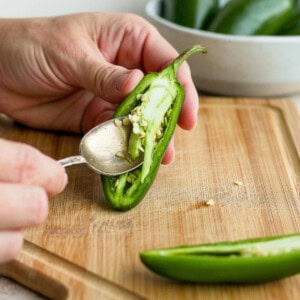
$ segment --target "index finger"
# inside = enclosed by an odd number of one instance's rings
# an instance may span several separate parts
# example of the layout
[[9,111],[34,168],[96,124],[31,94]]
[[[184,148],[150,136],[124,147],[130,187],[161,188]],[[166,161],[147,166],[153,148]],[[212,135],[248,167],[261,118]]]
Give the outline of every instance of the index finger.
[[67,177],[64,168],[55,161],[29,145],[19,143],[0,139],[1,158],[0,159],[0,181],[8,183],[22,183],[39,186],[43,188],[51,195],[59,193],[63,190],[67,182]]

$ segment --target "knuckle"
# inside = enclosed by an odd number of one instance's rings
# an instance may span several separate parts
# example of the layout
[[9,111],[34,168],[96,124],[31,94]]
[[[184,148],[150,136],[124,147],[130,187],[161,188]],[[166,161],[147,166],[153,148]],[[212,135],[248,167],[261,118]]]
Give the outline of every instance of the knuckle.
[[48,213],[48,197],[44,189],[43,189],[39,187],[34,187],[31,192],[32,196],[31,200],[32,202],[32,212],[31,210],[32,216],[31,225],[38,225],[44,222],[47,217]]
[[136,28],[136,26],[141,27],[139,28],[144,28],[149,29],[156,28],[144,18],[141,16],[135,14],[127,13],[128,14],[124,14],[124,22],[127,24],[132,26],[131,30],[132,29]]
[[[55,161],[44,155],[36,149],[28,145],[18,144],[16,151],[14,163],[14,181],[20,183],[37,186],[44,188],[49,194],[56,194],[62,191],[65,185],[65,181],[64,176],[65,173],[64,168],[57,163]],[[43,198],[41,196],[41,192],[39,192],[39,197]],[[43,190],[45,195],[45,191]]]
[[118,77],[117,76],[118,70],[112,66],[108,65],[104,66],[106,67],[101,67],[96,70],[96,73],[94,77],[94,85],[97,89],[96,94],[100,96],[103,96],[104,91],[108,90],[113,91],[117,88],[116,87],[113,79]]
[[17,150],[15,163],[18,174],[17,177],[17,181],[20,182],[30,182],[32,178],[35,174],[37,157],[39,152],[32,147],[28,145],[24,144],[20,144],[17,146]]
[[146,35],[144,36],[157,32],[157,28],[147,21],[147,20],[140,16],[132,14],[126,14],[124,18],[125,27],[125,31],[129,32],[130,33],[134,33],[138,36]]

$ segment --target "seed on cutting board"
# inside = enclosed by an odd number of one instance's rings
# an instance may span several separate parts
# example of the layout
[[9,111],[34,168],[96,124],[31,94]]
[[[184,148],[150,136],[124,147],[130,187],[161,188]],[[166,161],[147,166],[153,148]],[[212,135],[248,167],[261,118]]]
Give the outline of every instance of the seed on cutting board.
[[237,180],[232,183],[237,186],[242,186],[243,184],[243,182]]
[[214,206],[215,205],[215,201],[212,199],[208,199],[210,200],[207,200],[205,204],[208,206]]

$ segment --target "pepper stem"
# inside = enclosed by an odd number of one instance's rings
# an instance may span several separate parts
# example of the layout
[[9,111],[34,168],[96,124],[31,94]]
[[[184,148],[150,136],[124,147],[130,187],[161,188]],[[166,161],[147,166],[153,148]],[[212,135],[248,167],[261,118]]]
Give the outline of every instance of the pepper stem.
[[197,52],[199,52],[206,53],[207,51],[205,48],[199,45],[196,45],[192,47],[191,48],[186,50],[177,57],[172,63],[174,70],[175,74],[179,68],[184,61],[187,60],[188,57]]

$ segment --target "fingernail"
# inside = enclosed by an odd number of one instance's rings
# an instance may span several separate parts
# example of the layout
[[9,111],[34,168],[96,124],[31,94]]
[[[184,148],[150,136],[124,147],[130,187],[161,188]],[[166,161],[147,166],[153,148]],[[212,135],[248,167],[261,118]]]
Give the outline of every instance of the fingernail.
[[143,73],[141,71],[137,70],[131,70],[126,72],[125,72],[120,76],[119,77],[116,83],[116,88],[119,92],[127,94],[128,93],[132,91],[132,90],[138,83],[142,78],[143,77]]
[[64,173],[64,188],[68,183],[68,177],[67,173]]

